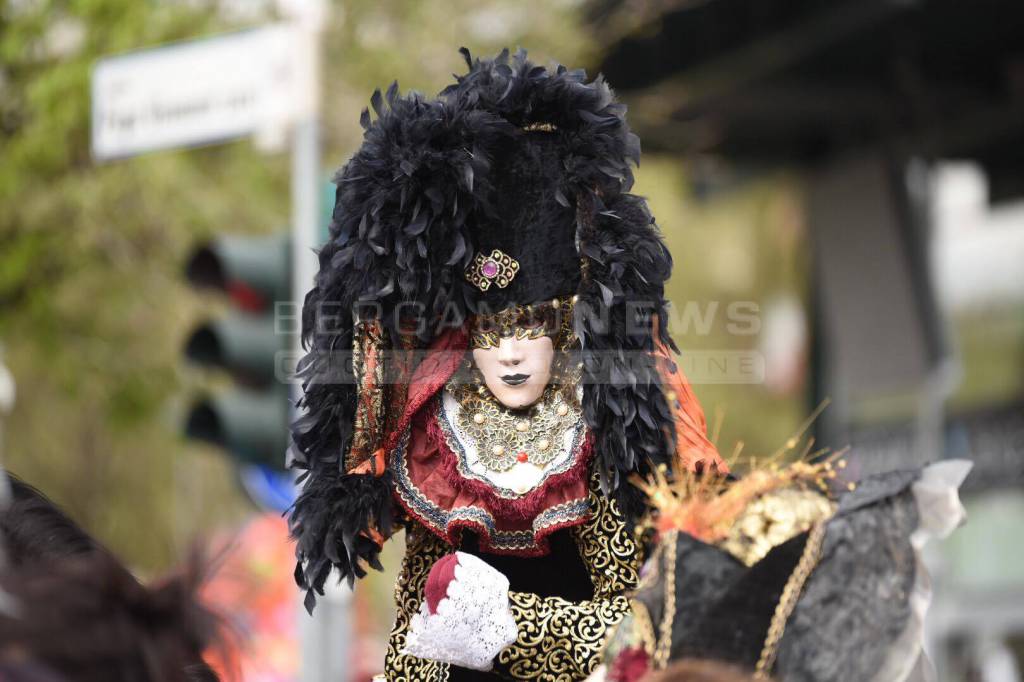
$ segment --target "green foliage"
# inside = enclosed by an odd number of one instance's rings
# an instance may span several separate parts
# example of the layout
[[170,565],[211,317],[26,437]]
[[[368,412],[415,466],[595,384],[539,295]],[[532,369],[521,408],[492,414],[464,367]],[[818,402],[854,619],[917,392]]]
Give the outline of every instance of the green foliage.
[[[106,165],[94,165],[89,153],[90,70],[99,56],[206,33],[220,25],[212,9],[191,5],[92,0],[85,2],[8,2],[0,16],[2,131],[0,153],[0,331],[19,390],[19,400],[6,432],[5,464],[68,506],[72,514],[135,564],[149,568],[167,563],[188,537],[214,519],[241,507],[226,467],[215,456],[183,447],[168,405],[182,390],[177,367],[181,340],[201,307],[180,277],[184,255],[197,239],[229,225],[241,230],[265,231],[278,225],[288,210],[286,159],[258,156],[245,142],[214,149],[164,153]],[[194,481],[207,481],[201,490],[184,490],[184,484]]]

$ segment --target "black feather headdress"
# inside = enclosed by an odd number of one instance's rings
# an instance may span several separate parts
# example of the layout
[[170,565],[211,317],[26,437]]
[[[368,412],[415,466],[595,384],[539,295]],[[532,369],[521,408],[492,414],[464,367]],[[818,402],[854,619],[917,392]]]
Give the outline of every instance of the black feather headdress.
[[[626,124],[624,108],[601,77],[588,82],[584,71],[536,66],[521,51],[481,61],[462,49],[470,70],[432,100],[415,93],[400,96],[396,85],[370,99],[376,118],[363,111],[364,143],[336,177],[337,193],[329,240],[320,253],[320,269],[303,311],[303,341],[308,353],[300,363],[305,414],[293,424],[292,462],[303,472],[303,489],[289,517],[297,544],[297,581],[311,593],[320,591],[333,566],[348,580],[364,575],[363,562],[376,567],[379,546],[371,537],[390,534],[392,496],[387,474],[355,473],[347,454],[352,442],[358,390],[350,377],[355,312],[378,323],[393,346],[410,333],[397,311],[416,311],[427,323],[415,327],[420,347],[429,343],[441,320],[458,324],[482,306],[529,304],[556,295],[578,295],[574,318],[584,376],[583,414],[594,436],[595,460],[605,488],[631,521],[644,511],[643,495],[623,481],[629,473],[646,473],[675,454],[672,417],[653,358],[655,328],[668,347],[663,286],[671,271],[671,259],[643,199],[629,193],[633,180],[631,165],[639,161],[639,141]],[[477,253],[489,253],[495,239],[533,229],[518,258],[524,271],[543,272],[546,277],[524,275],[515,286],[482,292],[463,276]],[[515,169],[528,156],[539,172],[516,174]]]

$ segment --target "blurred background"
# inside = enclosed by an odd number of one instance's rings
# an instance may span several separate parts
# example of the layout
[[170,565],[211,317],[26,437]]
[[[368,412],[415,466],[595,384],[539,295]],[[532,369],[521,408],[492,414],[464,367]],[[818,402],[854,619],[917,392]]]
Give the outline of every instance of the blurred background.
[[251,642],[240,654],[245,680],[293,680],[364,679],[380,669],[400,548],[393,542],[387,568],[353,596],[343,591],[312,621],[301,615],[281,513],[291,493],[282,469],[290,387],[282,378],[294,353],[295,307],[312,279],[310,249],[323,239],[333,194],[330,177],[361,142],[359,119],[372,91],[392,83],[433,95],[464,68],[458,46],[483,57],[522,45],[538,63],[558,62],[607,76],[645,145],[636,191],[647,196],[677,262],[670,287],[673,333],[722,451],[774,452],[825,399],[831,403],[813,427],[818,444],[851,449],[847,459],[858,475],[957,456],[976,462],[962,493],[971,521],[929,557],[936,587],[927,641],[943,681],[1009,682],[1024,679],[1024,182],[1024,4],[1010,0],[465,0],[277,0],[1,0],[0,5],[0,455],[6,468],[40,488],[145,577],[167,571],[198,536],[229,549],[208,598],[233,615]]

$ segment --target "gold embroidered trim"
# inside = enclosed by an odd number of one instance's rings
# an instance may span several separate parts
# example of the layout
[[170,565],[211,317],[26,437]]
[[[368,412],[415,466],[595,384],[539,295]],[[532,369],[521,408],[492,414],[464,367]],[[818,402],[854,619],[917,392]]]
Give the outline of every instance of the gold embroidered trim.
[[556,598],[542,599],[536,595],[512,592],[510,598],[513,614],[519,627],[519,638],[513,645],[499,654],[495,669],[513,679],[559,682],[586,678],[598,666],[607,636],[629,611],[630,606],[625,593],[639,585],[637,547],[614,502],[602,495],[595,475],[591,480],[590,503],[594,511],[592,519],[574,530],[578,550],[594,586],[593,600],[576,603]]
[[[351,445],[345,459],[345,470],[350,471],[369,459],[378,448],[383,438],[385,416],[384,395],[386,387],[382,349],[385,345],[385,334],[379,322],[372,319],[356,324],[352,360],[354,377],[358,390]],[[384,472],[373,471],[376,476]]]
[[498,347],[502,338],[514,337],[518,340],[534,339],[549,336],[562,341],[558,348],[565,350],[575,341],[572,324],[573,312],[579,297],[574,295],[563,299],[555,298],[550,301],[525,305],[510,306],[496,313],[480,314],[475,317],[471,337],[471,346],[475,349],[488,349]]
[[783,592],[773,615],[769,628],[755,671],[755,678],[766,679],[770,674],[776,659],[778,646],[784,633],[786,624],[796,605],[806,581],[817,565],[820,558],[827,523],[822,520],[817,522],[811,530],[800,558],[784,587]]
[[638,600],[632,600],[631,605],[634,624],[634,631],[639,637],[644,650],[648,657],[653,660],[656,648],[657,638],[654,628],[653,621],[645,604]]
[[[498,486],[486,477],[477,474],[469,469],[465,450],[461,439],[463,434],[457,434],[455,427],[444,406],[442,396],[442,405],[438,408],[436,417],[438,426],[442,432],[449,449],[454,455],[459,475],[466,479],[480,481],[489,485],[497,496],[506,499],[515,499],[521,497],[522,493]],[[561,474],[576,466],[586,439],[586,427],[581,420],[576,426],[576,432],[573,437],[569,454],[563,462],[546,470],[540,480],[531,490],[539,489],[551,476]]]
[[406,552],[395,588],[396,618],[389,640],[385,661],[385,676],[388,682],[446,682],[449,677],[449,666],[440,662],[417,658],[399,653],[405,648],[406,635],[412,615],[418,612],[423,597],[423,589],[431,567],[442,556],[453,550],[421,526],[413,526],[406,531]]
[[667,665],[671,649],[672,639],[672,628],[676,613],[676,570],[678,531],[671,531],[669,540],[662,544],[662,552],[667,552],[665,563],[665,571],[664,610],[662,619],[659,625],[659,638],[652,659],[652,669],[664,669]]

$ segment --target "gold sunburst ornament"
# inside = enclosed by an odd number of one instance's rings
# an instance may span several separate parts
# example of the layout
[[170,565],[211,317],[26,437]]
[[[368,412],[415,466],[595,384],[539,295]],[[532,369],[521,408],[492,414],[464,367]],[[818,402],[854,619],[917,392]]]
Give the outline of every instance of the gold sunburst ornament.
[[817,523],[832,516],[835,510],[832,492],[835,482],[846,463],[841,457],[843,452],[813,451],[813,438],[803,442],[801,437],[822,409],[823,404],[778,451],[765,458],[750,457],[740,462],[737,450],[729,464],[731,470],[745,471],[738,480],[731,481],[714,471],[697,476],[681,471],[672,475],[663,467],[644,480],[634,476],[633,481],[649,498],[654,514],[646,522],[660,534],[681,531],[710,544],[719,546],[749,566],[761,559],[774,547],[811,528]]

